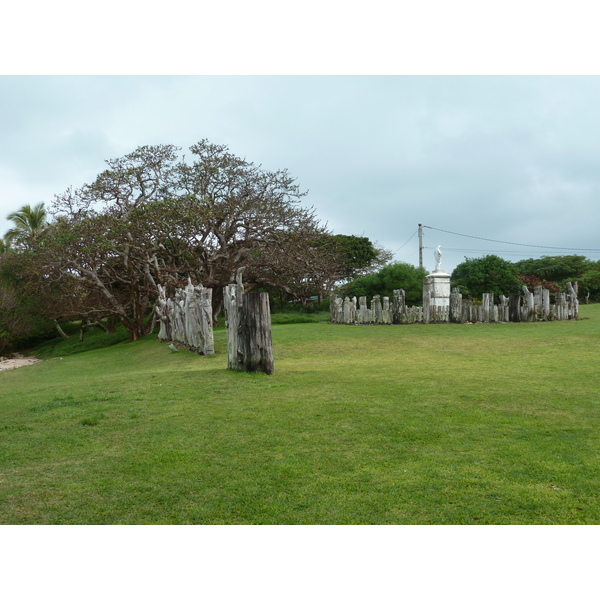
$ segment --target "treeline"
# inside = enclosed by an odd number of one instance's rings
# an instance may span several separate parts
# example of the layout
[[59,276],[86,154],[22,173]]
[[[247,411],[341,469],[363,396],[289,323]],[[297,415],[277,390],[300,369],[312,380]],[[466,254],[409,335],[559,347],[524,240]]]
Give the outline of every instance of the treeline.
[[133,341],[153,331],[157,317],[154,310],[161,287],[170,295],[189,281],[213,289],[213,314],[217,319],[223,305],[223,288],[234,281],[237,268],[244,267],[245,290],[274,289],[283,299],[305,301],[307,297],[328,295],[339,282],[371,272],[386,263],[390,254],[363,237],[334,235],[317,218],[313,208],[302,205],[305,194],[287,170],[269,171],[231,153],[227,147],[203,140],[190,148],[190,159],[180,158],[179,149],[172,145],[144,146],[118,159],[106,160],[107,168],[94,181],[78,189],[70,188],[55,197],[50,206],[28,206],[8,216],[13,226],[0,245],[0,351],[20,339],[46,332],[54,324],[78,319],[84,324],[102,322],[109,329],[120,321]]
[[568,282],[578,281],[579,297],[589,301],[600,301],[600,261],[593,261],[578,255],[546,256],[518,261],[513,263],[495,255],[489,255],[481,258],[467,259],[456,267],[451,276],[452,286],[457,286],[463,294],[478,297],[485,293],[502,294],[506,295],[520,293],[524,285],[532,292],[535,286],[542,286],[552,293],[567,292]]

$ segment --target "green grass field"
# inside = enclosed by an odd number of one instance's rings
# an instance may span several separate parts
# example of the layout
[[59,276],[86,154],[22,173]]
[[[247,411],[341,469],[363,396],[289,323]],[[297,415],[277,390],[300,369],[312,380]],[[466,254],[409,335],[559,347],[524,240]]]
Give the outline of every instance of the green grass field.
[[582,306],[580,321],[519,324],[364,326],[331,325],[316,317],[305,323],[274,324],[273,333],[276,372],[272,376],[228,372],[224,328],[215,329],[216,356],[203,357],[184,351],[172,353],[154,337],[100,348],[110,340],[102,331],[87,335],[86,342],[55,340],[38,350],[43,363],[0,373],[0,524],[599,524],[600,516],[600,305]]

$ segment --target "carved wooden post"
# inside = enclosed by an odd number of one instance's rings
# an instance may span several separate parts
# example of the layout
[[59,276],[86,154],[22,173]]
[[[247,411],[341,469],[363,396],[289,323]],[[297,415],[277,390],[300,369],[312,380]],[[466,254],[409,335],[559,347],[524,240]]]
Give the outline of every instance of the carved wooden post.
[[343,320],[344,324],[352,324],[352,304],[350,298],[346,296],[343,303]]
[[511,294],[509,297],[509,320],[512,322],[521,322],[521,296],[518,294]]
[[395,324],[400,324],[404,319],[406,309],[405,300],[405,293],[403,289],[394,290],[393,295],[393,310],[392,322]]
[[541,303],[541,294],[537,296],[529,291],[529,290],[526,286],[522,286],[524,297],[522,317],[521,320],[524,321],[531,321],[535,320],[536,299],[538,298]]
[[579,319],[578,310],[579,304],[577,296],[578,294],[578,282],[568,282],[567,285],[569,292],[571,308],[571,314],[573,319]]
[[462,295],[459,288],[455,287],[452,291],[450,298],[450,322],[457,323],[462,322]]
[[374,323],[379,324],[382,322],[382,312],[381,299],[380,295],[374,295],[372,302],[373,319]]
[[490,311],[494,309],[490,308],[493,307],[493,294],[484,293],[482,297],[482,316],[481,321],[485,323],[490,323]]
[[332,323],[336,323],[335,319],[337,295],[332,293],[330,296],[330,322]]
[[367,300],[366,296],[360,296],[359,299],[359,320],[360,324],[368,322],[368,315]]
[[228,368],[232,370],[243,370],[240,345],[240,328],[243,288],[241,277],[241,272],[238,271],[237,283],[228,285],[224,289],[224,307],[226,315],[226,319],[228,350]]
[[548,320],[550,313],[551,309],[550,304],[550,290],[546,288],[542,288],[542,309],[545,320]]
[[391,315],[389,297],[385,296],[383,297],[382,316],[382,322],[385,324],[390,324],[391,322]]
[[249,294],[243,294],[242,274],[244,269],[240,268],[237,273],[236,284],[230,284],[224,290],[224,302],[227,319],[228,357],[228,368],[232,370],[252,372],[259,371],[269,374],[274,373],[274,362],[272,345],[269,300],[267,293]]
[[271,320],[269,302],[269,297],[267,293],[252,293],[243,295],[240,327],[242,371],[253,372],[259,371],[271,375],[274,371],[274,361],[271,332]]

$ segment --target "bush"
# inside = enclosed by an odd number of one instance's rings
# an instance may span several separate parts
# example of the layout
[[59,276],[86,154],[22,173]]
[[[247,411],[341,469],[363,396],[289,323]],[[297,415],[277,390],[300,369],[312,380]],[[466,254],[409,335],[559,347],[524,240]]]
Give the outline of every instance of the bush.
[[517,274],[517,270],[513,264],[495,255],[489,255],[481,258],[467,259],[455,268],[451,277],[451,283],[452,287],[458,286],[462,293],[480,298],[485,293],[492,293],[496,296],[520,293],[521,282]]
[[386,266],[376,273],[363,277],[358,278],[340,287],[337,293],[342,296],[355,297],[365,296],[371,298],[375,295],[387,296],[392,299],[394,290],[402,289],[406,292],[406,305],[420,305],[422,301],[423,281],[427,274],[424,268],[398,262]]

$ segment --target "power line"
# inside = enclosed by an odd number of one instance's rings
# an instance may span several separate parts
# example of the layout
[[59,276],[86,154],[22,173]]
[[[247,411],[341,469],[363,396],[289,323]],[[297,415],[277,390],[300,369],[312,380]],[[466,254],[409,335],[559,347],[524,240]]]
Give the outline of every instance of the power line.
[[418,232],[418,230],[415,230],[415,231],[409,239],[401,246],[395,251],[392,253],[395,254],[405,246]]
[[425,228],[450,234],[475,239],[491,242],[505,244],[537,248],[560,250],[566,250],[584,252],[600,252],[600,249],[591,249],[569,248],[545,246],[536,245],[519,243],[502,241],[453,232],[424,225],[422,226]]
[[[508,250],[486,249],[475,249],[459,248],[443,247],[444,252],[475,253],[501,254],[506,255],[521,255],[526,251],[516,250]],[[434,249],[434,247],[423,246],[424,249]],[[592,249],[587,252],[600,252],[600,250],[593,251]],[[557,254],[557,252],[548,252],[551,254]],[[542,252],[536,252],[536,254],[540,254]]]

